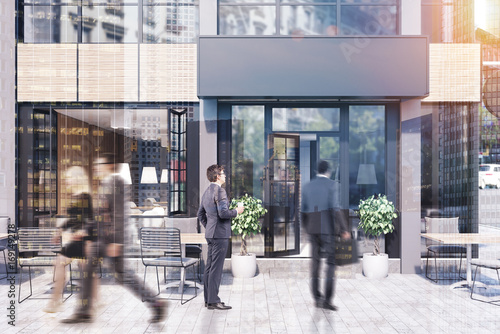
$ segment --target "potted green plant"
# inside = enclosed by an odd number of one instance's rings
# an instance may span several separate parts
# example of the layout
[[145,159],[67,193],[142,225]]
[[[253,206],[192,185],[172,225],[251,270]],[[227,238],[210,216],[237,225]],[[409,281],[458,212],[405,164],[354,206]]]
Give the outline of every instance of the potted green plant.
[[387,199],[386,195],[377,194],[379,195],[373,195],[364,200],[360,200],[359,207],[357,214],[360,219],[358,227],[368,236],[374,236],[374,246],[373,253],[363,253],[363,273],[366,277],[373,278],[382,278],[387,276],[388,272],[388,255],[380,252],[379,235],[384,234],[391,233],[394,229],[393,220],[398,217],[397,211],[393,203]]
[[262,201],[252,196],[246,194],[239,198],[233,198],[230,204],[229,208],[232,209],[236,208],[241,203],[244,207],[244,211],[236,217],[232,219],[231,228],[235,235],[241,235],[241,245],[239,254],[232,254],[231,261],[231,268],[234,277],[241,277],[245,278],[254,277],[256,270],[256,254],[247,252],[247,242],[246,238],[250,235],[255,235],[261,231],[261,225],[259,220],[267,211],[262,205]]

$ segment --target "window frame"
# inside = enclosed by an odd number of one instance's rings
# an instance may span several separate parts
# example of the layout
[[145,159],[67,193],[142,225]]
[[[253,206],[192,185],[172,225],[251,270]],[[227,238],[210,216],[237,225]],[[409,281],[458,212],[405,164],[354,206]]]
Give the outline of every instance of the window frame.
[[[168,194],[169,194],[169,215],[187,214],[187,167],[188,163],[187,158],[187,136],[188,108],[170,108],[169,123],[170,136],[169,173],[170,176]],[[181,159],[182,154],[183,152],[184,160]],[[177,122],[174,122],[174,118],[176,118]],[[184,184],[182,181],[184,178]],[[184,166],[182,163],[184,161]]]

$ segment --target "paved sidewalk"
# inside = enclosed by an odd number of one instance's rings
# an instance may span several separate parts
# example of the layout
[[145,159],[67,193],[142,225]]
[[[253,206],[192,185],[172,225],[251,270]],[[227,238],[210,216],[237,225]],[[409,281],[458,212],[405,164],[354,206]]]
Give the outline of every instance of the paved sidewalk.
[[[294,277],[293,271],[286,280],[262,273],[251,279],[235,279],[228,273],[224,273],[220,297],[234,309],[227,311],[214,311],[205,309],[201,288],[197,297],[183,306],[177,301],[168,301],[168,317],[163,323],[149,325],[150,312],[146,306],[123,287],[115,284],[113,279],[105,278],[101,280],[99,305],[93,324],[61,325],[60,320],[71,315],[77,299],[74,295],[64,303],[60,313],[48,314],[41,311],[47,302],[50,293],[51,271],[36,277],[34,281],[34,296],[19,305],[15,305],[15,327],[8,326],[9,286],[6,280],[0,280],[0,333],[160,333],[367,333],[498,333],[500,326],[500,306],[471,300],[466,289],[450,290],[448,282],[436,284],[419,275],[390,274],[386,279],[370,280],[357,273],[354,278],[338,280],[335,303],[339,308],[338,313],[316,308],[310,295],[308,278]],[[481,278],[485,283],[497,284],[495,272],[485,273]],[[496,285],[488,291],[500,300],[500,287]],[[148,280],[151,286],[155,287],[155,276],[151,270]],[[30,289],[27,283],[23,288]]]

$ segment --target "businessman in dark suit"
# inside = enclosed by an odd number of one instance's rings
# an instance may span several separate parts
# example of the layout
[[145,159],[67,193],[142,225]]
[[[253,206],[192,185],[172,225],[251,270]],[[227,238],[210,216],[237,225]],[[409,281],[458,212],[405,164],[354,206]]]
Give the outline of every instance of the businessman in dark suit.
[[225,256],[227,252],[228,242],[231,235],[231,219],[243,212],[244,208],[240,207],[232,210],[229,209],[229,203],[226,192],[222,186],[225,182],[226,178],[223,167],[218,165],[211,165],[207,170],[207,178],[211,183],[203,195],[199,209],[197,214],[200,222],[205,228],[205,236],[208,246],[207,260],[204,273],[204,291],[205,305],[210,309],[227,310],[232,308],[223,303],[218,296]]
[[[347,228],[347,222],[340,209],[340,195],[336,186],[336,182],[330,179],[331,170],[327,161],[320,161],[318,165],[318,172],[315,178],[305,185],[302,192],[302,221],[310,237],[312,249],[311,284],[312,293],[316,303],[316,307],[336,311],[337,307],[332,304],[334,291],[335,259],[335,249],[334,240],[335,236],[342,236],[342,238],[349,239],[350,235]],[[327,256],[327,268],[326,275],[325,292],[324,297],[321,293],[319,287],[319,273],[321,249],[324,250]]]

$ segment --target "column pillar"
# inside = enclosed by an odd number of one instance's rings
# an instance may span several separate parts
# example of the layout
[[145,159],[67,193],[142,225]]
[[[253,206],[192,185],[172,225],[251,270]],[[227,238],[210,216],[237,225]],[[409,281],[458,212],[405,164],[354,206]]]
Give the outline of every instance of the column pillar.
[[[217,99],[200,99],[200,130],[199,161],[200,199],[209,184],[206,175],[207,168],[211,165],[217,163]],[[204,0],[199,2],[200,24],[200,35],[217,35],[217,0]]]
[[16,144],[15,140],[16,136],[16,111],[15,88],[15,59],[16,55],[15,42],[15,31],[16,21],[15,1],[2,1],[0,4],[0,20],[2,24],[0,39],[0,69],[0,80],[2,81],[0,93],[0,202],[0,216],[9,216],[13,224],[16,220],[16,195],[15,150]]
[[400,159],[400,228],[401,274],[417,274],[421,272],[420,264],[421,240],[420,234],[421,230],[421,138],[421,102],[419,98],[402,102],[400,106],[401,118]]

